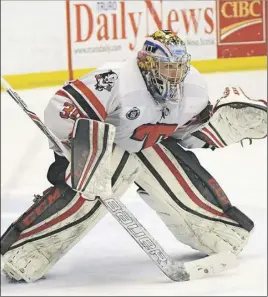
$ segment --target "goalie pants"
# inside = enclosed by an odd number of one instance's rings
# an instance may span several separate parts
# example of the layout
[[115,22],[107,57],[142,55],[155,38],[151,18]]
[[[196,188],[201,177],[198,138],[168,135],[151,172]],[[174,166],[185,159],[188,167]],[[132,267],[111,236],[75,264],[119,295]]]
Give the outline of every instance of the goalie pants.
[[[224,210],[223,201],[228,200],[224,193],[213,177],[205,171],[194,154],[184,150],[173,140],[169,140],[135,154],[131,155],[117,147],[113,148],[112,165],[113,175],[112,180],[113,198],[120,198],[134,181],[139,187],[138,192],[143,200],[155,211],[173,234],[179,241],[207,254],[229,251],[238,254],[247,243],[250,232],[254,224],[248,219],[245,226],[240,221],[230,217]],[[90,201],[74,191],[65,183],[65,172],[69,162],[65,158],[55,155],[56,159],[48,171],[48,179],[54,186],[47,190],[42,197],[14,223],[9,228],[1,238],[1,252],[6,268],[14,278],[22,278],[29,282],[38,279],[48,272],[51,267],[97,224],[107,211],[98,200]],[[188,157],[186,164],[183,156]]]

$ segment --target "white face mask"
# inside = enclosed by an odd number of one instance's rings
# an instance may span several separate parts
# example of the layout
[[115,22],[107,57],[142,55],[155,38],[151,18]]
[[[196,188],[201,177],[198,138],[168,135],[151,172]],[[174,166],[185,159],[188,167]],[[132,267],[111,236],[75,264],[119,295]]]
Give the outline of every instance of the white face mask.
[[186,55],[181,58],[175,61],[166,61],[162,58],[158,58],[156,57],[154,58],[155,64],[155,70],[158,75],[164,79],[167,79],[170,83],[175,85],[178,84],[184,80],[188,72],[190,65],[190,59],[189,55]]
[[168,101],[172,103],[178,103],[180,100],[183,87],[183,82],[189,70],[189,59],[187,55],[184,59],[180,59],[179,61],[173,62],[168,61],[164,61],[160,58],[154,57],[154,65],[151,70],[152,75],[155,86],[159,93],[162,97],[162,99]]
[[167,102],[175,104],[179,104],[181,100],[183,93],[184,82],[177,83],[175,84],[170,82],[169,80],[161,78],[161,79],[153,77],[152,80],[152,85],[155,87],[152,87],[153,93],[153,97],[158,100],[160,101]]

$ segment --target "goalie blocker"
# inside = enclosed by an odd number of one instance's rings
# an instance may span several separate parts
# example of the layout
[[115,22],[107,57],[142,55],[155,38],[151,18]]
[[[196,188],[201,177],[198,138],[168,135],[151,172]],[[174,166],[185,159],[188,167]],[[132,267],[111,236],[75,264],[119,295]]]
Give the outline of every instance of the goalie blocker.
[[[104,142],[101,146],[100,141],[90,142],[83,148],[90,147],[87,153],[79,155],[84,157],[82,164],[87,163],[86,168],[77,173],[78,179],[67,179],[67,185],[63,179],[57,180],[54,176],[55,186],[51,189],[6,231],[1,240],[1,251],[5,265],[5,271],[17,279],[22,278],[29,282],[41,277],[100,220],[106,212],[103,206],[96,200],[91,201],[84,198],[80,191],[87,191],[88,195],[94,193],[94,188],[100,189],[98,185],[94,185],[98,180],[91,181],[94,175],[91,170],[97,170],[96,163],[102,163],[93,157],[111,159],[112,198],[119,199],[134,180],[140,187],[138,192],[148,205],[152,207],[178,240],[208,255],[228,251],[238,255],[247,243],[254,224],[248,217],[232,205],[224,192],[216,181],[201,165],[193,153],[182,149],[177,140],[169,138],[156,145],[138,153],[130,155],[115,146],[112,153],[102,156]],[[263,138],[267,132],[263,126],[267,121],[267,111],[261,104],[239,102],[240,105],[232,105],[235,101],[229,100],[231,104],[220,104],[206,125],[212,122],[215,129],[228,145],[246,138]],[[239,108],[249,107],[245,114],[244,123],[247,129],[242,129],[244,124],[238,123],[239,134],[236,129],[228,131],[229,125],[228,117],[237,117],[239,112]],[[250,116],[253,114],[256,119],[255,126],[256,133],[252,135]],[[34,213],[28,226],[24,226],[25,218]],[[58,178],[68,165],[68,162],[55,174]],[[98,123],[98,127],[103,135],[105,123]],[[93,153],[91,143],[95,143],[95,153]],[[110,189],[101,185],[102,189],[106,189],[108,195]],[[109,177],[109,169],[104,172]],[[75,138],[80,132],[76,129]],[[112,136],[107,143],[112,143]],[[83,179],[83,186],[78,185]],[[69,186],[76,187],[76,192]],[[70,163],[68,171],[72,167]]]

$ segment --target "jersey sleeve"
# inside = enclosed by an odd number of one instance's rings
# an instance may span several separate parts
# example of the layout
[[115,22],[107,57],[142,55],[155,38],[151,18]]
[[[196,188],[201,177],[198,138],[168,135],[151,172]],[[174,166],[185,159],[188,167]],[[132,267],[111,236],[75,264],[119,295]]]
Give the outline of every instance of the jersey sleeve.
[[195,111],[195,115],[185,124],[177,129],[171,136],[172,137],[178,139],[178,142],[184,147],[189,149],[198,148],[212,148],[211,144],[204,139],[200,139],[197,131],[196,130],[209,120],[212,106],[209,100],[208,90],[207,85],[202,76],[194,67],[191,67],[190,74],[185,81],[184,88],[184,93],[186,104],[191,104],[191,106]]
[[214,151],[215,147],[208,138],[200,137],[199,132],[197,131],[199,127],[200,127],[210,119],[211,113],[213,107],[211,103],[209,101],[207,105],[196,117],[195,117],[188,122],[182,127],[181,127],[174,132],[171,136],[172,137],[178,139],[178,142],[184,147],[189,149],[198,148],[210,148]]
[[[99,121],[105,121],[108,115],[116,107],[115,96],[111,84],[109,90],[105,89],[97,88],[96,85],[98,82],[99,73],[93,72],[79,79],[67,83],[52,96],[44,112],[44,121],[46,125],[61,141],[67,148],[70,148],[72,133],[75,121],[79,118],[88,118]],[[51,142],[49,142],[49,147],[59,154]],[[105,86],[104,82],[101,86]]]

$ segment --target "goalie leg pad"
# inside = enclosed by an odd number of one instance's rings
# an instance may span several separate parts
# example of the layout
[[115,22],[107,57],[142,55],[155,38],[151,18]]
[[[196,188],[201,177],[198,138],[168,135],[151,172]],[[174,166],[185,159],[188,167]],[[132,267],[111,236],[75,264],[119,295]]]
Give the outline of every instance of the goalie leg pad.
[[[61,187],[53,187],[36,203],[15,222],[9,228],[1,238],[1,252],[3,262],[10,268],[5,271],[13,270],[22,278],[27,282],[31,282],[40,278],[73,246],[94,226],[104,213],[104,210],[99,201],[88,201],[66,185]],[[47,204],[54,199],[58,199],[53,203]]]
[[[135,182],[143,188],[139,192],[146,203],[153,208],[174,235],[179,241],[207,254],[211,254],[230,251],[235,254],[239,254],[247,242],[251,233],[244,228],[237,221],[226,214],[216,196],[216,192],[206,185],[205,179],[200,178],[190,167],[183,164],[175,152],[163,145],[165,141],[163,143],[147,149],[137,154],[143,164],[141,173]],[[196,159],[191,156],[190,157],[195,166],[200,166]],[[177,145],[178,151],[180,156],[179,146]],[[253,227],[253,222],[250,229],[250,231]]]
[[172,153],[195,186],[204,197],[209,201],[215,205],[221,208],[225,214],[226,214],[235,221],[242,227],[248,231],[252,230],[254,226],[253,221],[231,204],[231,203],[227,196],[223,190],[214,178],[202,167],[194,153],[190,151],[185,151],[180,145],[179,147],[176,140],[171,138],[164,141],[163,145]]
[[[40,278],[48,272],[57,261],[61,258],[95,226],[107,212],[105,207],[97,200],[94,201],[88,200],[81,194],[73,190],[67,185],[54,186],[14,223],[8,229],[1,238],[1,249],[2,259],[5,264],[4,270],[13,278],[17,279],[23,279],[28,282],[32,282]],[[136,177],[139,171],[140,165],[136,156],[130,154],[114,146],[112,158],[112,197],[116,199],[120,198]],[[25,221],[29,223],[26,226],[22,223]],[[54,201],[48,205],[47,201]]]

